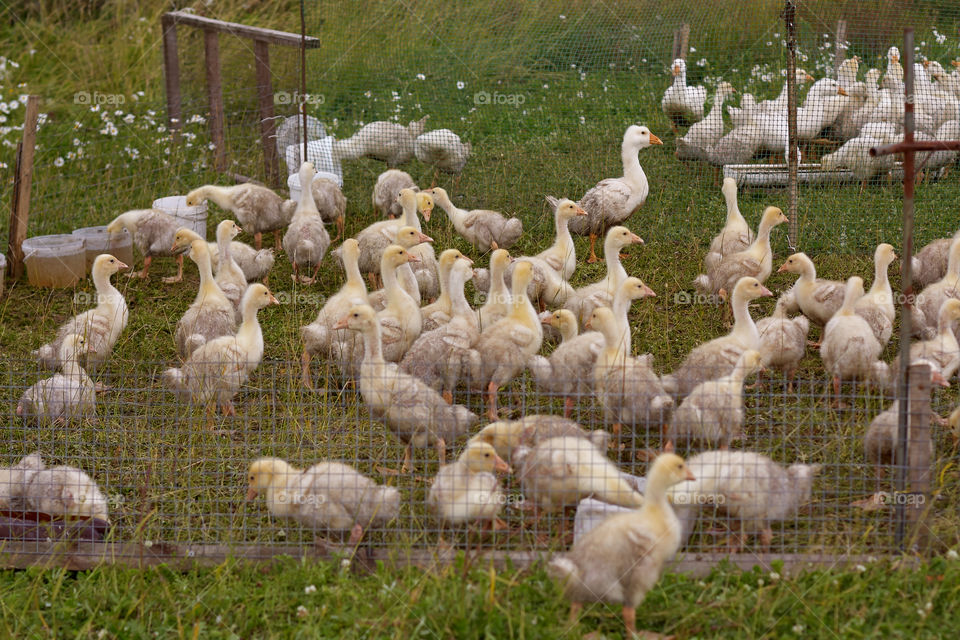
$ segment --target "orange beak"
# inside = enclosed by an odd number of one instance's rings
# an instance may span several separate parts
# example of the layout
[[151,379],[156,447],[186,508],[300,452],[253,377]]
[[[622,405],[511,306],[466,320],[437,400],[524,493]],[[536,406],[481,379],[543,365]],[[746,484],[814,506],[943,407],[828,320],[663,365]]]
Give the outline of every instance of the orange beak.
[[646,298],[647,297],[656,297],[656,293],[650,288],[646,285],[644,285],[644,288],[643,292]]
[[680,73],[680,69],[678,65],[674,65],[671,70],[672,71],[672,75],[675,76],[679,74]]
[[344,316],[335,324],[331,327],[335,330],[344,329],[348,328],[348,316]]
[[418,239],[420,243],[430,243],[434,242],[433,238],[430,237],[426,235],[421,232],[422,233],[419,233]]
[[651,146],[652,145],[662,145],[663,143],[660,138],[659,138],[655,135],[651,133],[650,132],[649,138]]
[[922,64],[923,64],[924,68],[925,68],[929,67],[930,63],[930,61],[931,60],[928,59],[924,60]]
[[586,211],[580,207],[578,205],[576,213],[577,216],[584,216],[588,215]]
[[932,383],[941,386],[945,387],[949,387],[950,385],[949,381],[939,372],[934,371],[932,375]]
[[420,258],[412,254],[408,253],[407,256],[407,262],[421,262]]
[[503,459],[496,455],[495,458],[495,463],[494,467],[495,471],[498,471],[506,473],[512,473],[512,468]]
[[785,263],[779,267],[777,271],[777,273],[785,272],[787,267],[787,263]]
[[258,496],[258,492],[254,487],[250,487],[246,495],[246,501],[249,502],[253,500]]
[[696,479],[694,475],[692,473],[688,468],[686,471],[686,475],[685,479],[689,481],[695,481]]
[[280,304],[277,298],[271,293],[269,299],[269,303],[272,305],[278,305]]
[[761,296],[768,297],[769,297],[773,296],[772,292],[768,289],[767,288],[762,286],[761,289]]
[[460,254],[462,255],[458,258],[461,259],[465,260],[468,264],[473,265],[474,261],[470,258],[467,256]]
[[957,68],[960,68],[960,59],[956,60],[951,61],[951,65]]
[[238,233],[242,233],[243,231],[243,229],[238,225],[236,225],[236,229]]
[[591,320],[592,319],[588,319],[584,324],[584,329],[592,329]]
[[126,264],[121,261],[118,260],[117,263],[118,269],[128,269],[129,265]]
[[839,87],[838,90],[838,94],[843,96],[847,96],[849,95],[847,91],[842,87]]
[[631,234],[631,240],[632,244],[639,244],[643,245],[645,243],[644,242],[642,238],[635,234]]
[[429,222],[432,214],[432,208],[427,208],[422,211],[425,221]]
[[814,77],[808,73],[804,76],[805,81],[809,82],[813,82],[814,81]]

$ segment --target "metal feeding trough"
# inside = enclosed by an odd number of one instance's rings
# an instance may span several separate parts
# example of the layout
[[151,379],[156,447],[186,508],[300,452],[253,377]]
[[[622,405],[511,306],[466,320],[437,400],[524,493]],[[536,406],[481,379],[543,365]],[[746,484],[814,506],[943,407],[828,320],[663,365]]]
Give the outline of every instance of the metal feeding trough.
[[[731,164],[722,166],[724,178],[731,177],[742,187],[788,187],[788,169],[786,164]],[[858,181],[853,172],[848,170],[823,170],[820,164],[799,164],[797,175],[798,184],[827,184]],[[893,179],[902,179],[902,165],[898,163],[891,172]]]

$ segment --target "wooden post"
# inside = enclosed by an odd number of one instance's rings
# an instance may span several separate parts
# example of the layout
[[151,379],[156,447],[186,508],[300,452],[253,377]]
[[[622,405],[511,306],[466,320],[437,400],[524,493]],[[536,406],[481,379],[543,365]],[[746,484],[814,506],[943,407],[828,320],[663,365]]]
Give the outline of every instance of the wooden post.
[[219,50],[219,37],[217,32],[212,30],[204,30],[206,75],[210,115],[209,122],[211,137],[211,142],[215,145],[214,154],[214,163],[216,168],[221,171],[225,170],[227,164],[224,131],[224,111],[221,81],[221,70]]
[[799,159],[797,145],[798,140],[797,117],[796,56],[797,47],[796,6],[795,0],[786,0],[784,12],[785,29],[787,36],[787,75],[786,79],[788,101],[787,105],[788,125],[788,148],[785,159],[788,170],[788,244],[791,251],[796,251],[799,243],[798,234],[799,230],[798,211],[798,169]]
[[673,53],[671,61],[680,58],[686,60],[688,52],[690,28],[689,24],[683,23],[679,29],[675,30],[674,34],[673,49]]
[[254,49],[256,79],[259,107],[261,142],[263,148],[266,177],[268,183],[275,187],[281,186],[279,178],[279,159],[276,146],[274,112],[274,101],[269,58],[269,44],[262,40],[254,40]]
[[930,491],[932,442],[930,425],[931,419],[931,398],[930,369],[928,364],[910,365],[908,376],[910,384],[909,393],[909,403],[910,419],[908,435],[908,479],[907,492],[899,495],[898,499],[907,500],[905,516],[907,525],[907,551],[912,547],[921,552],[927,549],[929,541],[927,517],[932,507],[932,496]]
[[168,127],[171,131],[178,132],[182,126],[182,116],[178,49],[176,23],[175,19],[170,14],[164,14],[161,19],[163,50],[164,74],[167,105]]
[[845,58],[845,49],[842,45],[846,38],[846,21],[841,19],[837,21],[835,36],[834,61],[834,76],[838,78],[839,69]]
[[29,211],[32,176],[39,108],[39,97],[31,94],[27,101],[22,139],[17,148],[14,173],[14,185],[9,228],[8,249],[8,270],[12,279],[17,279],[23,274],[24,260],[22,244],[26,236]]

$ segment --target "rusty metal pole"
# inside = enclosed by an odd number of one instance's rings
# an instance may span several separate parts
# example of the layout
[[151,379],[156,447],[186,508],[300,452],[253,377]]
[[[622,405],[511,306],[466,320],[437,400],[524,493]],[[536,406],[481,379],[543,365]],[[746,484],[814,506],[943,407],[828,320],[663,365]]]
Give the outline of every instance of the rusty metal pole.
[[786,159],[788,167],[788,240],[791,251],[796,251],[798,244],[798,167],[799,161],[797,143],[798,136],[797,123],[796,53],[797,47],[796,20],[796,5],[795,0],[786,0],[784,11],[784,18],[787,37],[787,60],[788,134],[788,149],[786,155]]
[[[907,482],[909,405],[908,397],[909,383],[908,377],[910,337],[912,332],[910,311],[913,301],[912,267],[914,211],[914,150],[908,146],[904,151],[903,172],[903,253],[901,317],[900,339],[901,355],[899,363],[899,385],[895,395],[899,401],[898,414],[897,446],[895,453],[895,487],[898,494],[904,491]],[[914,33],[911,27],[904,30],[904,145],[911,145],[914,141]],[[905,506],[899,499],[895,506],[896,525],[895,542],[902,550],[905,539]]]

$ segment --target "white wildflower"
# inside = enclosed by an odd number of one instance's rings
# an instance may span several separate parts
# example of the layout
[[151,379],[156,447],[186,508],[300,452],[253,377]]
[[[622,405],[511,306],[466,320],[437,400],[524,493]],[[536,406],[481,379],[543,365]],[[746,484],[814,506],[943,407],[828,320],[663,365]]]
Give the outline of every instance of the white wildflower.
[[566,16],[562,14],[560,14],[559,17],[560,20],[566,20]]
[[123,121],[128,124],[132,124],[135,120],[135,118],[134,114],[130,113],[128,113],[123,117]]
[[855,564],[854,570],[860,573],[866,572],[866,570],[867,570],[865,566],[861,564],[857,564],[856,566]]
[[312,584],[305,587],[304,591],[307,595],[315,593],[317,589],[315,585]]
[[417,75],[416,73],[416,78],[419,80],[425,80],[426,76],[422,73],[418,73]]
[[458,90],[462,90],[465,88],[466,84],[462,81],[457,81],[456,86]]
[[368,98],[371,98],[372,96],[372,92],[368,90],[369,91],[364,92],[364,96]]
[[800,624],[796,624],[790,629],[796,634],[802,634],[805,628],[804,626]]
[[581,125],[585,124],[585,116],[581,115],[580,117],[579,115],[579,121]]
[[706,66],[708,61],[704,58],[702,58],[697,61],[697,66],[702,67]]
[[693,46],[689,47],[689,52],[694,53],[697,51]]
[[769,577],[771,581],[771,582],[775,582],[779,580],[780,580],[781,577],[779,573],[775,572],[770,572]]
[[64,164],[64,158],[58,156],[54,161],[53,163],[55,167],[62,167]]
[[954,560],[959,558],[960,556],[956,550],[952,549],[951,549],[946,552],[946,557],[949,559]]
[[299,607],[298,605],[296,612],[296,616],[299,618],[303,618],[307,616],[308,615],[308,611],[306,607],[302,605],[300,605]]

